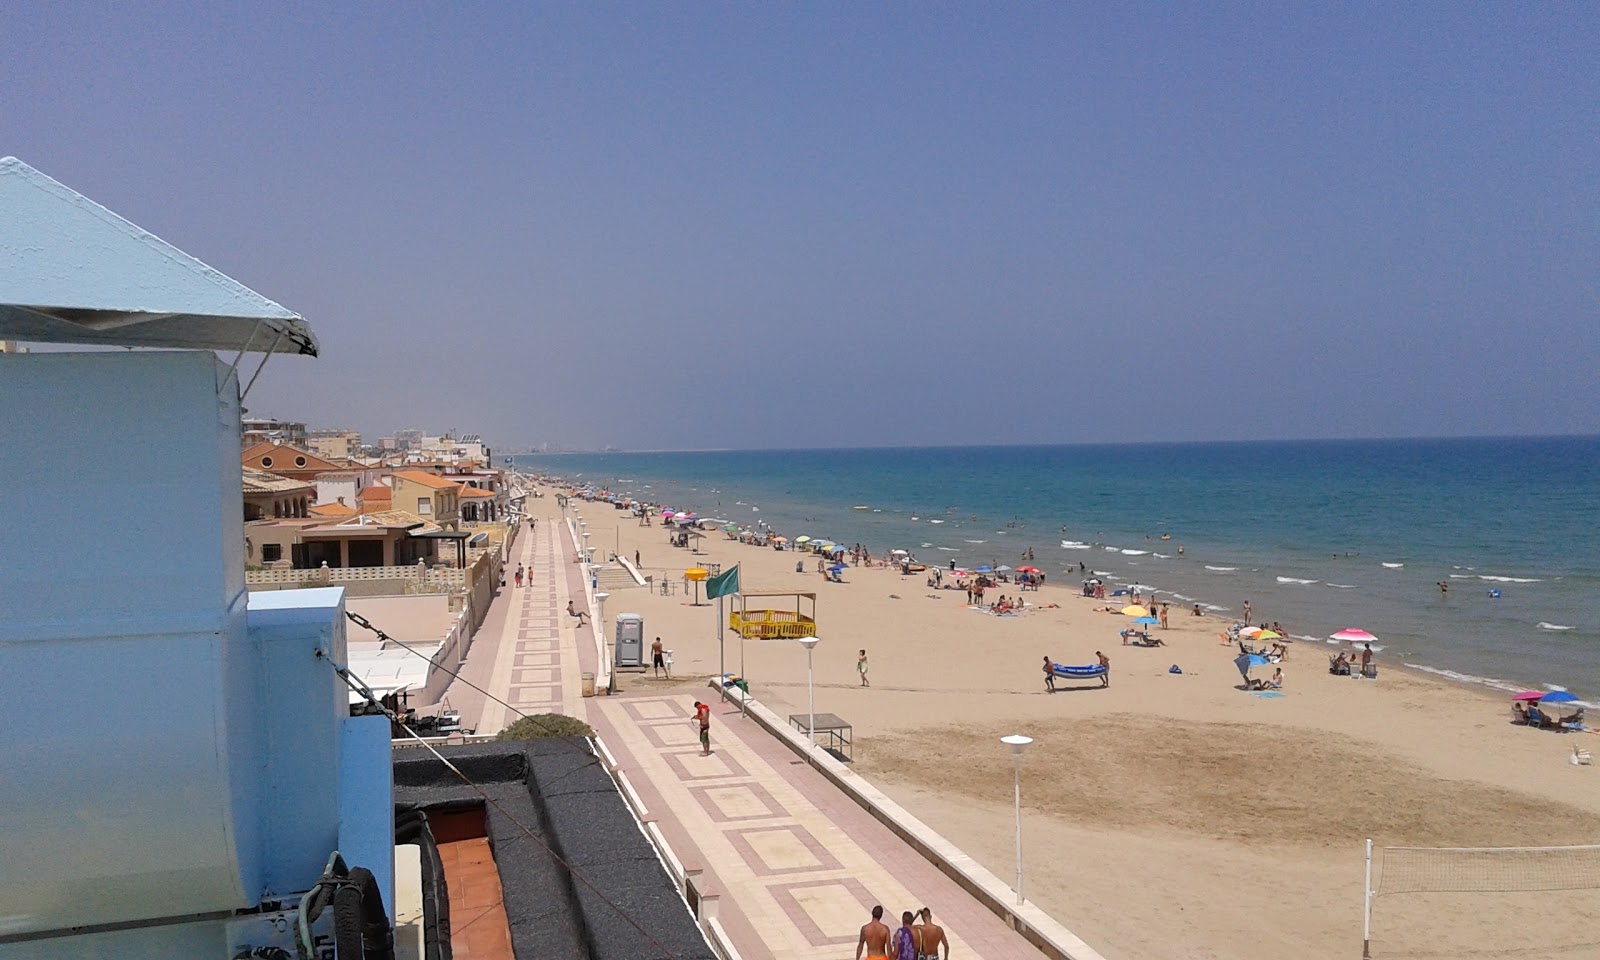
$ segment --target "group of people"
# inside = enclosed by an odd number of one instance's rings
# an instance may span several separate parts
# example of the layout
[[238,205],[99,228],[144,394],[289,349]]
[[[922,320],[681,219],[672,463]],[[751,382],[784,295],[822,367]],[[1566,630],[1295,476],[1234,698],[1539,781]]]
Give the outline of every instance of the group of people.
[[1276,667],[1271,679],[1251,678],[1246,678],[1246,689],[1259,691],[1272,690],[1281,690],[1284,682],[1284,675],[1281,667]]
[[1335,657],[1330,659],[1330,674],[1341,676],[1350,676],[1359,658],[1360,672],[1361,677],[1376,678],[1376,668],[1373,662],[1374,654],[1369,643],[1363,644],[1363,648],[1358,658],[1353,656],[1347,651],[1342,651]]
[[892,931],[882,920],[884,909],[880,904],[872,908],[870,921],[861,928],[854,960],[949,960],[949,942],[944,930],[932,921],[931,910],[927,907],[901,913],[901,927]]

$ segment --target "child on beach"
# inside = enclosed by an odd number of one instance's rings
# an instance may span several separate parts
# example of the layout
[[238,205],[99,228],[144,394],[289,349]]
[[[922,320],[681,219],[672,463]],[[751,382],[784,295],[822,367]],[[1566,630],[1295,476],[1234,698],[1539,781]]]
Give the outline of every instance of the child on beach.
[[861,649],[859,653],[857,667],[862,687],[870,687],[870,682],[868,678],[868,658],[865,649]]

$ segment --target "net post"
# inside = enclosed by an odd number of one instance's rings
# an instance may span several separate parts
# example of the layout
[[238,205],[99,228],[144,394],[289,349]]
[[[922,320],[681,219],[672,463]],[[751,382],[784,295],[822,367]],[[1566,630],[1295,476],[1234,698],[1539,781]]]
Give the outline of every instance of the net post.
[[1372,862],[1373,842],[1370,838],[1365,841],[1365,871],[1363,921],[1363,960],[1370,960],[1370,932],[1371,910],[1373,896],[1372,883]]

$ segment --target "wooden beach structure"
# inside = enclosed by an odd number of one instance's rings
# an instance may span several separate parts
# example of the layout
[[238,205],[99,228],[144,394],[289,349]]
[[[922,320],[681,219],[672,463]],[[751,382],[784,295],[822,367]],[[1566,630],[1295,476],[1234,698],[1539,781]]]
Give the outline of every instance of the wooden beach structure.
[[[815,618],[816,592],[789,590],[741,592],[739,607],[729,612],[729,627],[742,637],[761,639],[795,639],[816,636],[816,622]],[[793,610],[772,608],[748,609],[750,599],[775,598],[793,598]],[[809,603],[809,614],[802,611]]]

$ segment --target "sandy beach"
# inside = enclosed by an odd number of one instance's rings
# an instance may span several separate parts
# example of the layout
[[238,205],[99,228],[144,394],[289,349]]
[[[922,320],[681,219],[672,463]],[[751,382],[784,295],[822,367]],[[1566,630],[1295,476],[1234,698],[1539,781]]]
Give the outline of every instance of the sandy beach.
[[[1011,760],[996,738],[1011,732],[1035,737],[1022,769],[1028,895],[1112,959],[1359,957],[1364,839],[1382,846],[1480,846],[1600,843],[1600,768],[1569,765],[1573,747],[1600,748],[1600,737],[1511,726],[1507,699],[1380,664],[1376,682],[1329,675],[1330,645],[1291,644],[1282,698],[1251,696],[1218,635],[1229,622],[1172,609],[1165,648],[1124,647],[1118,633],[1129,621],[1078,595],[1076,578],[1026,594],[1027,611],[1004,619],[969,608],[963,591],[929,589],[922,574],[851,566],[842,584],[826,583],[807,554],[806,573],[795,573],[796,555],[707,535],[695,553],[668,545],[668,531],[601,502],[574,501],[600,554],[641,555],[643,573],[678,585],[670,596],[641,588],[614,592],[605,612],[643,614],[647,640],[661,636],[680,678],[717,673],[716,609],[683,592],[683,570],[701,563],[740,564],[744,589],[792,589],[817,593],[816,707],[855,724],[855,768],[1003,878],[1013,876]],[[1374,957],[1494,956],[1515,947],[1518,957],[1600,957],[1591,891],[1380,896],[1374,910]],[[784,715],[806,709],[806,656],[795,641],[746,641],[726,632],[727,670],[744,674],[754,695]],[[1046,694],[1041,657],[1068,664],[1093,664],[1097,649],[1112,659],[1111,685]],[[531,507],[544,523],[561,516],[552,489]],[[654,688],[650,676],[621,674],[621,692]],[[861,687],[855,663],[860,648],[869,651],[871,688]],[[1257,612],[1294,630],[1292,609]],[[1013,583],[989,591],[1016,596]]]

